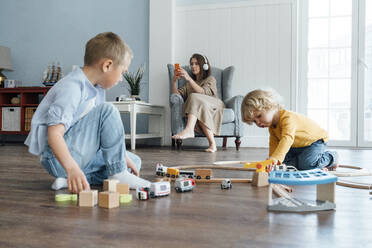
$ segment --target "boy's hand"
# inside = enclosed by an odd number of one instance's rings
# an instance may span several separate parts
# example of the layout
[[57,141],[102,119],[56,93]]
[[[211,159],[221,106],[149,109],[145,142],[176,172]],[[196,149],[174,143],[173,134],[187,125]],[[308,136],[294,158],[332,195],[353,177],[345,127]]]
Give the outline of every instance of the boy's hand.
[[81,169],[77,166],[72,167],[67,173],[67,177],[68,187],[69,191],[73,193],[78,193],[84,190],[90,190],[90,186],[84,174]]
[[274,161],[269,165],[267,165],[266,170],[268,172],[270,172],[274,167],[276,165],[280,164],[280,160],[279,162],[276,158],[271,157],[267,159],[270,160],[270,159]]
[[131,165],[127,164],[128,168],[130,168],[131,169],[133,174],[137,176],[139,176],[137,168],[135,165]]

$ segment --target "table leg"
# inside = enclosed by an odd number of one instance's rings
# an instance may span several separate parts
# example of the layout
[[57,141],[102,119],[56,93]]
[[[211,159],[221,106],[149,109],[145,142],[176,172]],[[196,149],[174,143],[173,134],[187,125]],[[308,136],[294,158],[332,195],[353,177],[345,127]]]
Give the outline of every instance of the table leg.
[[164,146],[165,144],[165,112],[163,111],[160,118],[160,126],[159,124],[161,139],[161,146]]
[[270,182],[268,189],[268,205],[271,206],[273,204],[272,199],[272,185]]
[[130,121],[131,137],[131,150],[135,150],[135,146],[136,130],[136,109],[135,105],[132,105],[132,110],[130,114]]

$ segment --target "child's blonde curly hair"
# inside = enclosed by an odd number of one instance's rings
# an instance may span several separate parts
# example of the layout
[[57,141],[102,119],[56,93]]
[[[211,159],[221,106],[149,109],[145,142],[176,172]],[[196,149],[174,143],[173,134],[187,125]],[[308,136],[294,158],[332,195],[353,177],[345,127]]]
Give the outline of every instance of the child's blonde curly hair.
[[255,113],[258,111],[266,111],[277,108],[278,109],[282,109],[281,101],[281,97],[273,90],[264,90],[258,89],[250,92],[245,96],[242,102],[241,108],[242,118],[243,122],[248,123],[246,124],[251,125],[254,123]]

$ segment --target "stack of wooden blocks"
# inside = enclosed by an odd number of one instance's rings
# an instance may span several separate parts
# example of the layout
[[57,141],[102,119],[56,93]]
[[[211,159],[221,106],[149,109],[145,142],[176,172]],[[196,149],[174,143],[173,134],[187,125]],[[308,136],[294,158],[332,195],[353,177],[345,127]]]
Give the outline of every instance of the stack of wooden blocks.
[[121,198],[126,200],[121,202],[126,202],[131,201],[132,197],[129,193],[129,184],[122,184],[117,180],[104,180],[103,187],[103,192],[98,192],[98,190],[83,191],[79,193],[79,206],[84,207],[93,207],[98,204],[99,207],[108,208],[115,208],[119,207]]

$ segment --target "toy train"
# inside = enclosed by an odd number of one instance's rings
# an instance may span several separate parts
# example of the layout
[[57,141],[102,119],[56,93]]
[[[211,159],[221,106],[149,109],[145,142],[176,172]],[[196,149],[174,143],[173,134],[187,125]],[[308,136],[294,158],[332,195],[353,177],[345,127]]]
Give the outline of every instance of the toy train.
[[182,192],[191,191],[193,190],[195,186],[195,182],[194,179],[190,178],[178,178],[175,182],[175,190],[178,192]]
[[196,179],[210,179],[211,177],[211,169],[196,169],[195,171]]
[[156,166],[156,175],[159,176],[164,176],[166,174],[167,170],[168,167],[165,166],[161,163],[157,163]]
[[194,171],[180,170],[176,168],[168,167],[167,167],[160,163],[157,163],[156,166],[155,171],[157,176],[166,176],[172,178],[185,177],[183,178],[210,179],[211,177],[211,169],[197,169]]
[[162,182],[158,182],[152,183],[150,187],[137,188],[136,191],[136,198],[139,200],[147,200],[150,198],[165,196],[170,194],[170,182],[166,181],[160,181]]

